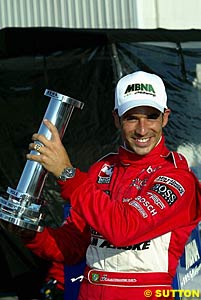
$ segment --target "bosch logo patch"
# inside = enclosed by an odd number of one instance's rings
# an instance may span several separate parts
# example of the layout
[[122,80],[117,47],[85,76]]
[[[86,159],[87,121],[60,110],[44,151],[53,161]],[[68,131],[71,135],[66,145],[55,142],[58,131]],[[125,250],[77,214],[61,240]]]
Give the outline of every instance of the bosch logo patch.
[[143,206],[146,207],[146,208],[151,214],[153,216],[157,214],[157,212],[153,205],[151,205],[151,203],[147,200],[146,199],[146,198],[139,196],[138,195],[135,199],[135,200],[140,202],[140,204],[141,202]]
[[164,184],[158,184],[158,183],[154,185],[151,189],[152,190],[159,194],[159,195],[163,197],[163,198],[168,204],[170,207],[177,199],[177,197],[173,191],[168,187]]

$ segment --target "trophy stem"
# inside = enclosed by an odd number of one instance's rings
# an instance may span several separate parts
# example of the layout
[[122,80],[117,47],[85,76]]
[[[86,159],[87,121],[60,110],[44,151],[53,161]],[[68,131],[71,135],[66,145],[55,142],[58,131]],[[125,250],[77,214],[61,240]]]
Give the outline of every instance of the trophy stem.
[[[37,231],[43,231],[43,224],[45,216],[42,210],[43,202],[39,199],[47,176],[47,172],[40,163],[31,160],[27,160],[18,184],[16,190],[8,187],[7,192],[9,196],[8,201],[0,196],[0,219],[4,220],[19,226],[25,228]],[[72,114],[75,107],[82,109],[85,104],[73,98],[46,89],[44,95],[48,96],[51,98],[43,119],[47,119],[53,123],[57,128],[61,139],[62,139]],[[51,133],[42,121],[38,133],[44,135],[47,139],[51,140]],[[34,150],[29,153],[40,155],[40,153]]]

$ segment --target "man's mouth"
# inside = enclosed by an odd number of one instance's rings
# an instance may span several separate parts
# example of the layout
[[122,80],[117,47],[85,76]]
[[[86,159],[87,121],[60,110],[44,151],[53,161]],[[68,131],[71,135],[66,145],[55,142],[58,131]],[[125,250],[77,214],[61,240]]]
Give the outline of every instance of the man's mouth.
[[136,138],[136,140],[135,138],[136,142],[143,143],[145,143],[149,141],[149,138]]

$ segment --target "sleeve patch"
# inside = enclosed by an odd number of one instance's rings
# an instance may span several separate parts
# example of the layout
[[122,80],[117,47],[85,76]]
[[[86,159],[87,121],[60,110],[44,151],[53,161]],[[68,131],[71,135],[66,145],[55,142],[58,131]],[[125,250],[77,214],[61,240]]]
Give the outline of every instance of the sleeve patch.
[[165,183],[173,187],[178,191],[181,196],[185,193],[185,189],[184,188],[179,182],[172,178],[165,176],[160,176],[158,177],[153,181],[158,182]]
[[155,191],[158,194],[166,201],[169,206],[173,205],[176,200],[177,200],[177,196],[176,195],[173,191],[173,190],[168,187],[168,186],[164,184],[157,183],[151,187],[151,190]]
[[148,216],[144,209],[142,207],[137,201],[133,200],[129,202],[129,206],[130,205],[137,209],[142,216],[143,218],[147,218]]

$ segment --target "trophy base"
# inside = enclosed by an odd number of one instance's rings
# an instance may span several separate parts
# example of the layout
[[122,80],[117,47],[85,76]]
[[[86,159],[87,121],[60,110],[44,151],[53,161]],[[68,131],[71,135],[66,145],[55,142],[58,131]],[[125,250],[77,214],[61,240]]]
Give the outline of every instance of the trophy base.
[[23,229],[31,230],[39,232],[42,232],[44,228],[43,226],[38,225],[31,223],[30,222],[26,220],[22,220],[18,218],[12,216],[2,212],[0,212],[0,219],[1,219],[8,222],[20,227],[25,228]]
[[[11,197],[7,200],[2,197],[0,197],[0,219],[6,221],[22,228],[39,232],[42,232],[44,228],[41,224],[42,224],[44,215],[40,212],[41,205],[38,205],[34,203],[30,202],[30,200],[34,200],[32,198],[26,195],[27,199],[24,201]],[[26,200],[28,199],[29,201]]]

